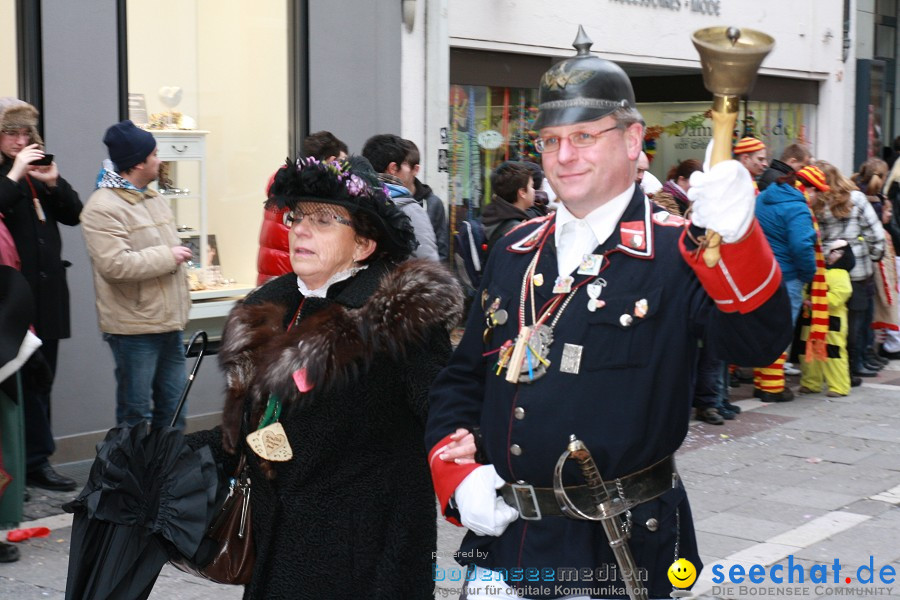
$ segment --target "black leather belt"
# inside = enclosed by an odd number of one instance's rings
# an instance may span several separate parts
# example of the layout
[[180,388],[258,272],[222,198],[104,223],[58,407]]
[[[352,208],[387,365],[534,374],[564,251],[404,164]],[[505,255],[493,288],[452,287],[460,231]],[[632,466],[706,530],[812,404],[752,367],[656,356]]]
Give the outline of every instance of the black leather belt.
[[[620,514],[638,505],[658,497],[676,485],[678,478],[673,456],[670,455],[649,467],[623,477],[604,482],[607,500],[601,504],[606,514]],[[510,484],[506,483],[499,490],[504,501],[519,511],[520,517],[526,520],[537,520],[549,516],[579,517],[560,507],[553,488],[537,488],[525,483]],[[565,492],[573,503],[585,513],[592,514],[597,512],[597,503],[586,485],[565,487]]]

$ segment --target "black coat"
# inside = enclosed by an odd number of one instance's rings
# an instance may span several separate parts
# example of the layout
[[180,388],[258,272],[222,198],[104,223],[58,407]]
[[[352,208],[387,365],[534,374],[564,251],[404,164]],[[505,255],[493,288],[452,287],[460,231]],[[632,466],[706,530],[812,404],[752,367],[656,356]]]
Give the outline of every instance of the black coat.
[[32,199],[32,193],[26,181],[14,182],[7,177],[13,163],[7,156],[0,166],[0,212],[14,240],[22,262],[22,272],[29,284],[35,299],[36,309],[34,325],[38,336],[46,340],[56,340],[70,337],[70,319],[69,294],[66,278],[66,267],[71,264],[61,258],[62,246],[58,223],[73,226],[78,225],[82,206],[78,195],[67,181],[59,176],[56,188],[52,189],[32,177],[31,182],[34,187],[46,217],[46,223],[39,223]]
[[[543,276],[543,285],[534,289],[537,308],[549,301],[558,268],[553,234],[549,231],[554,218],[526,224],[502,240],[490,256],[479,295],[483,310],[473,305],[464,335],[448,367],[434,381],[425,445],[431,448],[458,428],[480,427],[485,458],[507,482],[522,481],[538,487],[551,487],[554,468],[572,433],[585,442],[606,481],[638,472],[676,451],[688,433],[699,341],[705,339],[716,355],[739,364],[769,364],[790,342],[790,310],[783,287],[760,308],[746,315],[718,311],[677,248],[683,230],[680,219],[652,215],[652,205],[638,188],[612,236],[593,252],[607,255],[608,267],[600,274],[607,283],[599,296],[606,305],[589,312],[587,288],[578,289],[554,326],[547,374],[531,383],[511,384],[505,380],[506,370],[496,374],[497,348],[518,334],[522,277],[537,248],[528,243],[541,227],[548,236],[535,271]],[[592,570],[615,562],[600,524],[554,516],[535,521],[516,519],[498,538],[467,533],[461,549],[462,560],[496,571],[518,568]],[[671,587],[666,575],[678,546],[680,555],[701,568],[689,505],[681,483],[667,493],[632,510],[633,531],[630,544],[639,568],[647,570],[651,597],[668,597]],[[578,374],[560,371],[564,346],[581,348]],[[494,307],[505,310],[510,318],[485,335],[486,314]],[[579,577],[569,587],[598,588],[617,582]],[[566,485],[584,484],[571,460],[564,476]],[[527,593],[528,597],[556,598],[551,584],[547,594]],[[594,276],[573,274],[576,285]],[[607,588],[599,597],[621,597]]]
[[[258,558],[253,579],[246,589],[244,598],[419,600],[433,597],[432,562],[436,544],[435,502],[423,439],[428,387],[450,356],[448,329],[460,315],[461,291],[445,268],[429,261],[410,261],[391,271],[386,265],[375,263],[350,280],[331,286],[328,299],[301,298],[293,273],[267,283],[231,311],[226,327],[220,359],[230,378],[222,429],[193,435],[191,444],[209,443],[227,470],[234,469],[234,460],[223,451],[238,429],[241,447],[247,427],[240,424],[246,413],[255,425],[270,393],[276,393],[286,404],[281,420],[295,455],[291,461],[274,464],[275,480],[266,480],[256,455],[251,453],[253,526]],[[304,365],[314,390],[299,394],[291,374]],[[284,332],[302,302],[298,325]]]

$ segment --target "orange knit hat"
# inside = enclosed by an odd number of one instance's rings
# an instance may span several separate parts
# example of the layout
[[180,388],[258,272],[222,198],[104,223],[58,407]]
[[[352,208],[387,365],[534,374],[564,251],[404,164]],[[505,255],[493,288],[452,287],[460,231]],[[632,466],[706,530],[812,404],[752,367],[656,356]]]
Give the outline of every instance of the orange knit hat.
[[806,184],[810,185],[822,192],[826,192],[830,191],[830,186],[827,185],[825,176],[822,170],[814,166],[806,166],[799,170],[796,174],[799,179]]
[[733,152],[735,155],[747,153],[753,153],[762,150],[766,148],[762,141],[753,137],[743,137],[734,147]]

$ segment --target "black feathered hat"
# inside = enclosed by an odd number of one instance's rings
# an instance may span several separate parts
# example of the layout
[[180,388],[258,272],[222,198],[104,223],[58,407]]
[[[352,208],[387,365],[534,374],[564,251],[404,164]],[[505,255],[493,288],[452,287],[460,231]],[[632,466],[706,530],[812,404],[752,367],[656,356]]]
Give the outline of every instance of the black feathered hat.
[[330,204],[343,207],[353,216],[368,221],[378,233],[376,237],[377,254],[385,253],[388,257],[398,262],[407,259],[418,245],[409,217],[395,205],[368,160],[360,156],[352,156],[347,159],[328,162],[320,161],[312,157],[299,158],[294,162],[288,160],[284,168],[279,169],[269,190],[269,198],[266,203],[267,208],[294,210],[301,202]]

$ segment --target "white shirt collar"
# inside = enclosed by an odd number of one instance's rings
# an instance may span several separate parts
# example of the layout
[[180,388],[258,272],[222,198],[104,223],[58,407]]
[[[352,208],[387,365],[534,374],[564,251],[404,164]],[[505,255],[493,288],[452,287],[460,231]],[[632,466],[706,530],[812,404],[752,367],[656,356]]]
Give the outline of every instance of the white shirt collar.
[[351,268],[337,273],[331,276],[324,285],[314,290],[309,289],[299,276],[297,278],[297,284],[299,292],[305,297],[325,298],[329,287],[335,283],[348,279],[367,267],[369,265],[353,266]]
[[[634,183],[624,191],[624,192],[592,211],[581,220],[585,221],[593,232],[598,244],[603,244],[612,234],[634,194]],[[563,201],[556,213],[556,226],[554,234],[557,247],[559,247],[560,241],[564,226],[568,223],[580,220],[568,211]],[[584,253],[590,253],[595,247],[584,249]]]

